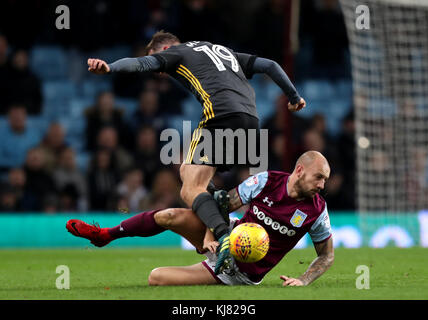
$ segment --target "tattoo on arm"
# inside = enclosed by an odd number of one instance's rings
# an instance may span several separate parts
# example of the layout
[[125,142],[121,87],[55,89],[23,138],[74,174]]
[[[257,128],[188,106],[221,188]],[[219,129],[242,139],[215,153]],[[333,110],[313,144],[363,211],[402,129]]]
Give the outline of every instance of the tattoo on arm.
[[236,187],[228,192],[229,198],[230,196],[229,203],[229,213],[238,209],[243,205],[241,201],[240,197],[236,189]]
[[313,261],[303,275],[298,278],[306,285],[310,284],[318,278],[330,268],[333,263],[334,259],[334,255],[332,237],[330,239],[322,243],[314,244],[317,254],[318,252],[318,257],[315,259]]

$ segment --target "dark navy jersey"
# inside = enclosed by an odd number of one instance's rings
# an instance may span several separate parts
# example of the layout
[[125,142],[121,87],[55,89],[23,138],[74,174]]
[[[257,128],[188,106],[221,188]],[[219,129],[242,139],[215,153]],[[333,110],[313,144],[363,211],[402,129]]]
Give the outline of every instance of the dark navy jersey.
[[223,46],[201,41],[191,41],[174,46],[153,55],[161,64],[160,72],[165,72],[175,78],[193,93],[202,106],[202,121],[206,121],[215,117],[220,117],[232,113],[242,112],[257,117],[254,91],[247,79],[251,78],[253,74],[252,69],[256,56],[247,54],[233,52],[232,50]]

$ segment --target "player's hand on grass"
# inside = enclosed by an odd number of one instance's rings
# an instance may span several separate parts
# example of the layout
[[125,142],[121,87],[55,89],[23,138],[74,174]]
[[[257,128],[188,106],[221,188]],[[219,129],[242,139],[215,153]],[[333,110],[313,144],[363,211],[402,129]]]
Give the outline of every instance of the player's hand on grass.
[[110,72],[110,69],[107,63],[104,61],[100,59],[91,59],[91,58],[87,60],[88,66],[88,71],[89,71],[95,74],[106,74]]
[[304,99],[302,98],[300,98],[300,101],[298,103],[294,104],[288,103],[288,110],[292,112],[294,112],[298,111],[302,109],[306,106],[306,103]]
[[306,285],[300,280],[295,278],[290,278],[283,275],[279,277],[284,281],[283,283],[283,286],[302,286]]

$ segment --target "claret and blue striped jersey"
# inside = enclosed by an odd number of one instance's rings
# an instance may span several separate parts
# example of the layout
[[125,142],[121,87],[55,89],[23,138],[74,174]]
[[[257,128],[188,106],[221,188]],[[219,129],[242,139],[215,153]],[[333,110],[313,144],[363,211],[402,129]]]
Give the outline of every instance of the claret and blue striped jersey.
[[255,282],[259,282],[298,242],[307,232],[315,244],[328,240],[332,234],[326,202],[320,195],[316,194],[314,198],[298,201],[288,196],[287,183],[290,174],[277,171],[266,171],[250,177],[243,182],[236,188],[243,204],[248,204],[249,208],[244,215],[235,225],[248,222],[257,223],[264,227],[269,235],[270,245],[268,252],[263,259],[255,263],[243,263],[236,261],[240,271],[247,273],[250,279]]

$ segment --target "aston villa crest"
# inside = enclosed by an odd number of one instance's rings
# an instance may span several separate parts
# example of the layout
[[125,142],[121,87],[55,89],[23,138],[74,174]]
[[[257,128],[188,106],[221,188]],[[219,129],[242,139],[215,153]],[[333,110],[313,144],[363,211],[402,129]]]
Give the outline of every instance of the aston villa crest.
[[303,223],[307,216],[307,214],[306,214],[298,209],[297,209],[290,220],[290,223],[295,227],[301,227]]

